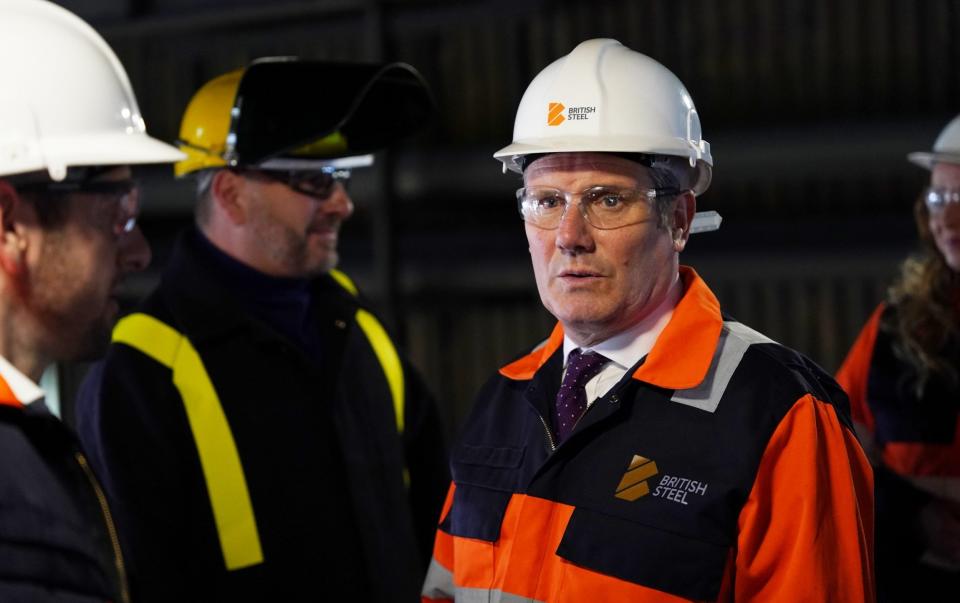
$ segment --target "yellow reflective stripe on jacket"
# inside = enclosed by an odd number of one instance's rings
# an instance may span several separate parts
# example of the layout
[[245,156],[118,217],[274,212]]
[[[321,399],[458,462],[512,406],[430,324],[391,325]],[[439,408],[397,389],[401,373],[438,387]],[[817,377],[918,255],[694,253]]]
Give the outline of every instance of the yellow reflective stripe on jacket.
[[344,273],[334,269],[329,271],[330,276],[339,284],[353,296],[357,296],[359,293],[358,289],[351,279]]
[[262,563],[263,557],[257,526],[242,466],[232,434],[218,397],[201,359],[189,339],[168,325],[149,315],[137,313],[123,318],[117,325],[113,333],[113,340],[135,348],[172,370],[174,384],[180,393],[197,448],[227,569],[234,570]]
[[[354,318],[363,331],[371,345],[381,365],[388,383],[393,401],[398,432],[402,434],[404,430],[405,393],[403,368],[397,350],[380,322],[369,312],[363,309],[359,309]],[[330,276],[335,280],[346,290],[354,296],[358,296],[358,289],[347,275],[337,270],[330,270]]]
[[361,309],[356,312],[355,319],[369,340],[386,376],[393,401],[398,432],[403,434],[404,426],[404,376],[402,366],[397,352],[385,330],[377,319],[365,310]]

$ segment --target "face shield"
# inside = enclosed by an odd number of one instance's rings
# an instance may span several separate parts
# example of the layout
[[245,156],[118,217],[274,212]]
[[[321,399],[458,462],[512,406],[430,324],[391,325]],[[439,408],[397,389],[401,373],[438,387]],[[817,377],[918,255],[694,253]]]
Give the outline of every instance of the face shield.
[[410,66],[402,63],[381,65],[272,59],[255,62],[246,69],[240,82],[231,112],[231,124],[224,157],[228,167],[252,166],[273,170],[306,170],[328,168],[349,169],[371,164],[373,153],[421,129],[434,113],[435,103],[421,75]]

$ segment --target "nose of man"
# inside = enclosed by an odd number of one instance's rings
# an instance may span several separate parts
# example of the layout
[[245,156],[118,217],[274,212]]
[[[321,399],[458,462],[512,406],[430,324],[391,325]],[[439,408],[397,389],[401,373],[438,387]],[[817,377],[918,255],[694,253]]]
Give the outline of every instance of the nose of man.
[[555,232],[555,240],[557,248],[568,253],[580,253],[592,251],[595,246],[592,229],[582,214],[579,207],[572,205],[568,205]]
[[342,220],[349,218],[352,214],[354,210],[354,205],[346,190],[341,183],[337,183],[330,197],[321,202],[320,209],[323,213],[331,216],[335,216]]

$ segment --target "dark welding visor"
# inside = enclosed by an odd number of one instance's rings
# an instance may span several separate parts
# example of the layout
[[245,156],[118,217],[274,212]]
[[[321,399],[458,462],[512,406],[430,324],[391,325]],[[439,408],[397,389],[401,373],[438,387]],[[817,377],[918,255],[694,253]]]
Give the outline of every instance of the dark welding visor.
[[239,85],[232,115],[231,137],[227,141],[226,161],[231,166],[256,166],[283,169],[308,169],[313,166],[346,162],[342,167],[354,167],[365,164],[363,156],[381,149],[421,129],[436,110],[433,98],[421,75],[411,66],[403,63],[375,64],[269,59],[253,63],[246,69]]

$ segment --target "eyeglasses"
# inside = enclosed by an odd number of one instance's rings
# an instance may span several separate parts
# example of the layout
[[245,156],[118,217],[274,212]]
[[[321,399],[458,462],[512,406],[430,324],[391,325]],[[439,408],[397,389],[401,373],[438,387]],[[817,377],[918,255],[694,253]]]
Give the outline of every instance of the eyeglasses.
[[327,200],[333,193],[335,187],[339,182],[345,189],[349,183],[351,172],[347,169],[324,168],[320,170],[270,170],[251,168],[243,168],[235,171],[255,177],[281,183],[297,192],[319,200]]
[[599,229],[615,229],[650,220],[655,212],[654,203],[657,198],[673,196],[682,193],[680,189],[660,189],[648,188],[634,189],[609,186],[593,186],[579,192],[569,192],[547,187],[524,187],[517,190],[518,208],[524,221],[536,227],[550,230],[558,228],[566,211],[571,198],[579,198],[578,204],[581,214],[590,225]]
[[960,202],[960,190],[953,189],[929,187],[924,191],[923,196],[924,201],[928,209],[932,212],[936,212],[943,211],[949,203],[956,203]]
[[53,182],[40,182],[24,184],[17,188],[22,191],[34,191],[50,194],[64,195],[69,194],[87,194],[117,201],[116,214],[112,221],[112,232],[117,236],[133,231],[136,225],[140,207],[140,185],[138,181],[133,179],[123,179],[121,180],[84,180]]

